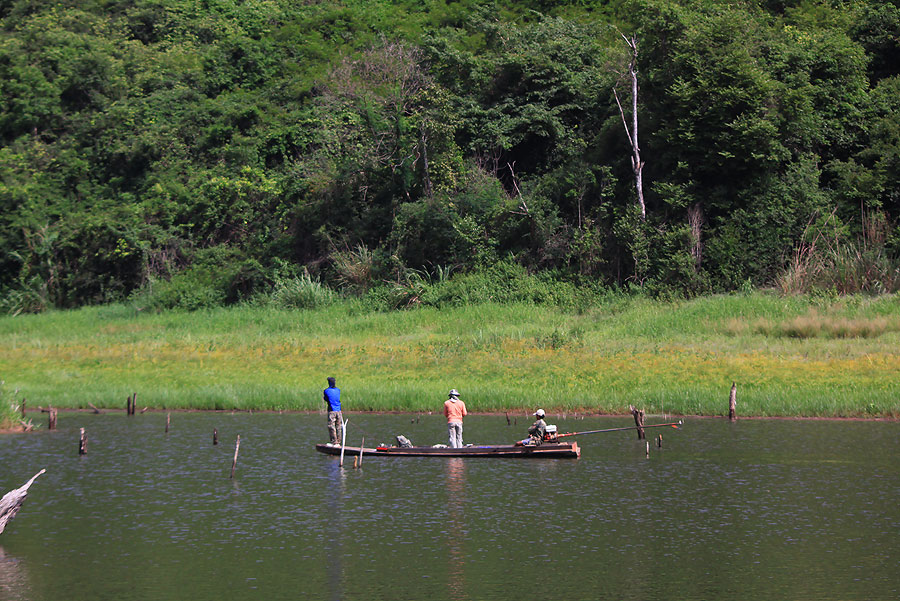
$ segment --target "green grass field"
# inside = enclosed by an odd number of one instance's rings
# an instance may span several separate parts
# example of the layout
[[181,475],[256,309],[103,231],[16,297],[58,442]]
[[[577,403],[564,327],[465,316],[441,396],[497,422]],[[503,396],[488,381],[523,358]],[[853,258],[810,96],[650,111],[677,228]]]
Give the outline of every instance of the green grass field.
[[529,305],[483,305],[441,310],[428,308],[385,313],[365,312],[352,301],[305,312],[246,306],[204,312],[143,314],[126,305],[0,318],[0,377],[16,399],[27,398],[28,406],[124,408],[128,394],[137,393],[138,408],[319,410],[326,376],[337,377],[346,410],[438,411],[450,388],[458,388],[471,411],[532,411],[539,406],[552,411],[624,413],[631,404],[652,414],[727,415],[729,390],[737,382],[738,416],[900,417],[900,297],[817,299],[755,293],[671,303],[621,296],[579,312]]

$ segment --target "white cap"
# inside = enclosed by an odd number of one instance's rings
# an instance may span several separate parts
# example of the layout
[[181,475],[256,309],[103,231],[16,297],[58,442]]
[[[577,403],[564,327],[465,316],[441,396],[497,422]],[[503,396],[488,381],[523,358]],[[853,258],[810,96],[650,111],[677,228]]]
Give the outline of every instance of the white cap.
[[533,415],[543,418],[545,415],[545,413],[543,409],[538,409]]
[[459,397],[459,392],[455,389],[451,389],[449,392],[449,396],[454,397]]

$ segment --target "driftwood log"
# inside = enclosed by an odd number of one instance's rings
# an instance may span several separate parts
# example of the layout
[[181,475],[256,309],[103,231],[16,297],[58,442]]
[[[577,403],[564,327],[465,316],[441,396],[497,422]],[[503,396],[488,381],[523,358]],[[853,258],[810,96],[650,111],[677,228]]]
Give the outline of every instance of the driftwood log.
[[8,522],[12,520],[18,512],[26,497],[29,488],[37,477],[46,472],[43,468],[25,484],[19,488],[13,490],[9,492],[0,499],[0,533],[3,532]]

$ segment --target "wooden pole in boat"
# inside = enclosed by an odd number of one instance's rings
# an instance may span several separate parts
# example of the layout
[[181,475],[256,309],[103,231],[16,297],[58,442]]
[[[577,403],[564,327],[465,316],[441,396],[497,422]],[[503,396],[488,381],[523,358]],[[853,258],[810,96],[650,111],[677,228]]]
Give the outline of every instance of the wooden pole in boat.
[[347,426],[349,419],[342,421],[342,431],[341,450],[340,457],[339,466],[343,467],[344,451],[345,444],[346,438],[346,432]]
[[362,437],[362,440],[359,455],[359,466],[361,467],[362,462],[363,458],[363,450],[365,441],[365,437]]
[[240,435],[237,435],[235,450],[231,472],[230,478],[233,479],[234,475],[239,452],[240,442]]
[[80,428],[79,454],[80,455],[85,455],[87,452],[87,437],[85,433],[85,428]]
[[733,382],[730,393],[729,402],[729,420],[733,422],[736,421],[736,382]]

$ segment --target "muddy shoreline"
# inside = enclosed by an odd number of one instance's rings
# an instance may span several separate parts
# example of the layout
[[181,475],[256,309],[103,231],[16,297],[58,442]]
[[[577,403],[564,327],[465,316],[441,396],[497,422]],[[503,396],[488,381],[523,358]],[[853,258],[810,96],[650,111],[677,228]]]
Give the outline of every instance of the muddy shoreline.
[[[325,415],[324,411],[310,410],[224,409],[220,410],[200,409],[169,409],[147,408],[136,414],[155,413],[207,413],[230,414],[243,413]],[[875,417],[851,416],[751,416],[739,416],[737,421],[750,420],[840,421],[856,422],[861,421],[873,421],[898,422],[900,418],[879,416]],[[548,418],[559,419],[592,417],[599,418],[624,418],[631,417],[630,413],[611,414],[586,411],[559,411],[547,410]],[[419,412],[405,411],[351,411],[342,412],[348,415],[441,415],[438,411]],[[530,410],[519,409],[509,412],[487,411],[488,412],[469,411],[469,415],[502,417],[519,417],[530,418],[533,414]],[[668,413],[664,414],[649,414],[645,417],[691,419],[713,419],[728,420],[727,415],[686,415]],[[17,426],[13,428],[0,429],[0,435],[44,431],[49,431],[38,423],[34,423],[32,430],[25,430],[23,426]],[[63,413],[85,413],[98,414],[96,410],[89,408],[58,408],[57,411]],[[126,413],[126,409],[109,408],[99,409],[99,413]],[[39,407],[25,414],[38,414],[43,413]]]

